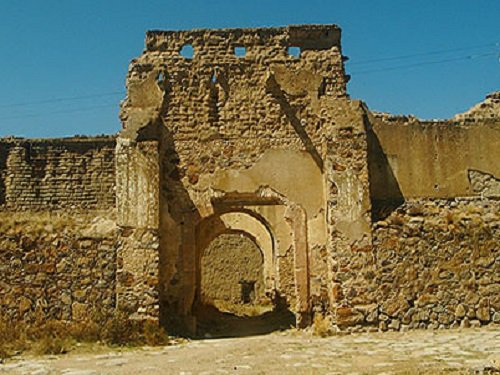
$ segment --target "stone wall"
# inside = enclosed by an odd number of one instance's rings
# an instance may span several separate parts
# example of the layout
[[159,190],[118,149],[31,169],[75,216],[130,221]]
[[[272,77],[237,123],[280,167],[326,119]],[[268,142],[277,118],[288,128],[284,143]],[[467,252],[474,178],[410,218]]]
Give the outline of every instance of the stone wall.
[[83,138],[76,137],[64,139],[36,139],[4,138],[0,142],[0,315],[12,319],[21,319],[31,322],[37,319],[59,319],[64,320],[88,318],[92,310],[105,314],[113,311],[116,305],[116,277],[117,259],[116,255],[117,239],[115,219],[115,137],[103,137]]
[[[324,149],[324,135],[333,125],[331,116],[326,115],[334,107],[350,108],[348,103],[339,28],[334,25],[307,25],[277,28],[174,31],[150,31],[146,37],[146,48],[142,55],[132,61],[127,78],[127,97],[122,106],[121,116],[124,128],[119,135],[120,153],[134,152],[142,143],[157,142],[159,153],[157,160],[143,161],[144,166],[159,162],[159,206],[160,306],[164,316],[190,320],[200,286],[200,257],[214,232],[229,224],[220,218],[230,212],[252,217],[264,227],[271,244],[264,258],[267,288],[278,291],[297,315],[309,316],[311,308],[311,275],[315,276],[313,291],[317,300],[328,298],[328,278],[320,276],[325,274],[326,262],[321,259],[326,250],[325,200],[323,167]],[[118,190],[119,211],[133,217],[137,209],[126,190]],[[238,229],[256,238],[261,235],[259,226],[247,219],[241,219]],[[289,47],[300,47],[300,54],[295,56],[289,52]],[[127,179],[125,169],[119,166],[118,177]],[[190,47],[194,50],[191,56],[183,55],[183,50]]]
[[[328,314],[339,328],[399,329],[477,325],[499,320],[499,262],[498,258],[500,193],[500,95],[492,93],[485,102],[451,120],[421,121],[414,117],[371,113],[363,103],[347,97],[339,28],[334,25],[308,25],[279,28],[147,32],[145,52],[131,63],[127,78],[127,95],[120,112],[124,129],[115,137],[77,138],[54,140],[1,139],[0,144],[0,312],[10,317],[76,319],[93,307],[107,312],[117,307],[128,312],[131,318],[160,320],[171,331],[196,333],[196,312],[207,287],[236,296],[235,279],[216,279],[218,272],[239,266],[240,278],[248,262],[242,251],[206,262],[214,239],[231,232],[250,237],[263,256],[249,268],[262,281],[257,292],[270,295],[295,314],[298,327],[309,324],[313,313]],[[300,55],[290,54],[289,47],[300,47]],[[182,53],[191,46],[193,56]]]
[[235,303],[243,303],[242,298],[242,282],[248,281],[255,283],[252,295],[253,302],[257,303],[264,298],[264,277],[263,272],[264,260],[263,255],[253,240],[241,234],[235,233],[227,233],[219,236],[213,240],[202,256],[201,261],[201,299],[203,303],[212,303],[217,300]]
[[408,200],[384,220],[373,223],[373,248],[359,251],[353,254],[344,267],[351,272],[338,292],[347,297],[348,303],[337,310],[336,323],[339,327],[357,330],[364,326],[385,330],[394,330],[416,328],[438,328],[478,326],[492,322],[500,323],[500,267],[498,248],[500,241],[500,202],[496,200],[483,200],[475,198],[458,198],[449,200],[437,199]]
[[115,207],[115,161],[114,154],[115,142],[114,137],[98,137],[96,138],[79,138],[36,140],[9,138],[0,139],[0,205],[9,210],[37,210],[77,208],[90,209],[103,209]]
[[116,249],[117,245],[116,228],[113,215],[108,212],[74,211],[70,213],[15,212],[0,212],[0,316],[13,320],[21,319],[30,323],[37,319],[78,320],[90,318],[93,311],[103,314],[112,312],[116,305]]
[[6,188],[5,184],[6,172],[7,168],[6,166],[9,150],[9,146],[8,144],[4,142],[0,142],[0,207],[3,207],[5,205],[6,195]]

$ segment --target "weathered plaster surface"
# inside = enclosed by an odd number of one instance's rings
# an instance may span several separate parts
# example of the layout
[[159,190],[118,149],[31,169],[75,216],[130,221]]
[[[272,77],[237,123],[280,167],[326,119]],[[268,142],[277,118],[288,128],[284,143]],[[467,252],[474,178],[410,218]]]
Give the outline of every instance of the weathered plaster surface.
[[[75,319],[87,308],[124,309],[132,318],[160,320],[170,332],[196,333],[197,307],[219,298],[236,301],[242,290],[236,279],[255,278],[257,299],[263,296],[294,313],[298,327],[310,324],[313,314],[329,315],[334,326],[347,330],[430,328],[500,323],[498,266],[500,173],[500,95],[495,93],[469,111],[450,120],[422,121],[414,117],[371,113],[362,102],[347,97],[339,28],[329,24],[263,29],[148,31],[145,51],[131,63],[127,77],[127,96],[120,107],[123,130],[114,138],[55,140],[0,140],[0,209],[13,220],[12,226],[0,227],[0,269],[3,273],[1,314],[32,319],[41,310],[48,318]],[[60,233],[26,224],[26,233],[11,232],[21,211],[53,213],[83,215],[88,224],[68,223]],[[192,57],[181,56],[182,47],[191,45],[195,51]],[[58,268],[58,250],[63,258],[76,264]],[[300,57],[289,55],[287,47],[301,47]],[[245,56],[236,56],[235,47],[245,47]],[[110,211],[104,222],[96,209]],[[105,291],[99,280],[105,280],[111,287]]]

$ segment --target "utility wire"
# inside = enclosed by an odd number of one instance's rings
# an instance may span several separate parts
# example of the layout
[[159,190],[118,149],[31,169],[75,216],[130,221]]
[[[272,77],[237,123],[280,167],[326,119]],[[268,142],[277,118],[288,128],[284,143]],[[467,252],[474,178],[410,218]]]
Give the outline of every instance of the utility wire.
[[34,114],[15,115],[11,116],[4,117],[0,117],[0,121],[4,120],[19,119],[35,117],[41,117],[47,115],[67,114],[72,113],[90,111],[95,109],[106,108],[110,108],[112,107],[117,108],[117,104],[109,104],[107,105],[103,105],[86,107],[67,110],[54,111],[50,112]]
[[7,104],[0,105],[0,108],[7,108],[28,106],[40,104],[46,104],[73,101],[83,100],[97,98],[122,95],[126,93],[123,91],[116,91],[114,92],[103,93],[97,94],[80,96],[66,97],[62,97],[50,99],[36,101],[15,103]]
[[[117,96],[124,96],[126,91],[112,91],[114,92],[101,93],[89,95],[62,97],[35,101],[31,101],[7,104],[0,105],[0,108],[5,108],[22,107],[35,105],[77,101],[97,98]],[[440,64],[457,61],[488,57],[499,54],[497,52],[463,56],[433,61],[426,61],[418,63],[408,64],[382,68],[370,69],[350,73],[352,74],[365,74],[404,69],[429,65]],[[400,60],[417,57],[435,55],[452,52],[495,46],[499,46],[500,42],[499,42],[468,47],[451,49],[445,50],[433,51],[422,53],[367,60],[350,63],[350,65],[375,64],[383,61]],[[19,119],[33,117],[39,117],[47,115],[72,113],[88,111],[94,109],[116,107],[116,104],[103,105],[41,113],[36,114],[12,115],[13,116],[0,117],[1,120]]]
[[357,74],[363,74],[379,72],[390,71],[394,70],[405,69],[413,67],[417,67],[429,65],[440,64],[457,61],[470,60],[478,58],[482,58],[497,55],[499,53],[495,52],[493,53],[489,53],[474,55],[470,55],[453,58],[431,61],[424,62],[411,64],[401,65],[390,67],[357,71],[351,72],[352,75]]
[[494,42],[485,44],[467,47],[450,49],[432,51],[413,54],[380,58],[370,59],[358,61],[348,62],[349,65],[360,65],[369,64],[387,61],[408,59],[410,58],[426,56],[435,55],[446,54],[452,52],[467,51],[469,50],[483,48],[496,46],[500,46],[500,42]]

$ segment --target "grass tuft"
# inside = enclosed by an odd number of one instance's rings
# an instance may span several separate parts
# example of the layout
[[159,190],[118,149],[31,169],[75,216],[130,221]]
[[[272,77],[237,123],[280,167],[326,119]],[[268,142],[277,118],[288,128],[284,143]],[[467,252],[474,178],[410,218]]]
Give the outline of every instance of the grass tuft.
[[312,328],[313,326],[313,335],[320,337],[327,337],[333,335],[331,316],[326,316],[320,313],[316,313],[314,316],[313,323]]
[[156,321],[146,321],[130,320],[124,312],[117,312],[111,316],[105,317],[92,313],[89,320],[76,322],[52,321],[37,322],[30,325],[21,321],[12,323],[0,317],[0,361],[23,352],[31,352],[35,354],[63,354],[69,352],[79,343],[98,343],[111,346],[161,346],[169,344],[170,339],[164,328],[160,327]]

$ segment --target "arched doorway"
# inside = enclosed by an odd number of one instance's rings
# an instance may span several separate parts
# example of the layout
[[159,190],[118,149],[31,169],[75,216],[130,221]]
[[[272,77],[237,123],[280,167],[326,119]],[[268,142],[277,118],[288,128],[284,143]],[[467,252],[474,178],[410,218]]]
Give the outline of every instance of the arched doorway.
[[266,333],[295,325],[295,316],[288,308],[286,302],[282,300],[276,288],[276,259],[274,239],[269,226],[260,216],[250,211],[240,210],[215,214],[201,222],[197,231],[198,264],[196,297],[193,312],[196,317],[198,334],[213,337],[242,336]]

